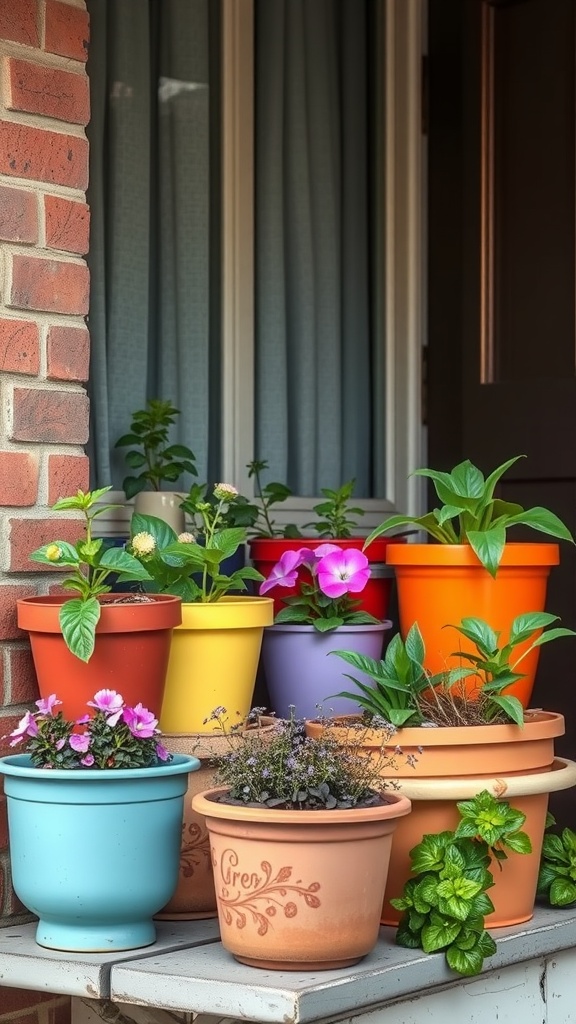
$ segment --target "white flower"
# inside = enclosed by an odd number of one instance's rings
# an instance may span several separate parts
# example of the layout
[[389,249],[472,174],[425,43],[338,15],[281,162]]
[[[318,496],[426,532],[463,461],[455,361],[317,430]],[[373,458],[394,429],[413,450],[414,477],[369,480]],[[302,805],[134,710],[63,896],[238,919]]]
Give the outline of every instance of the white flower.
[[179,534],[177,539],[179,543],[195,543],[196,541],[194,535],[189,532],[184,532]]
[[214,492],[215,497],[221,500],[230,501],[238,496],[238,490],[232,485],[225,483],[219,483],[215,485]]
[[147,532],[140,532],[133,537],[131,546],[135,556],[142,555],[140,556],[152,554],[156,546],[155,540],[151,534]]

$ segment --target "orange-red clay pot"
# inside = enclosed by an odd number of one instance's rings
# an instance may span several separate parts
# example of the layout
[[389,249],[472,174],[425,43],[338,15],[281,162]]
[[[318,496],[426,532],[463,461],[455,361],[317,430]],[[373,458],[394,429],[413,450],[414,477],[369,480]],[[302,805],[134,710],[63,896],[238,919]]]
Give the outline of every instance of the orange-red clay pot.
[[[412,815],[399,822],[394,835],[382,919],[383,924],[398,924],[400,914],[390,906],[390,899],[399,897],[410,874],[410,850],[419,843],[424,835],[455,828],[459,820],[456,800],[469,799],[486,788],[497,797],[511,800],[512,805],[527,815],[524,830],[530,835],[533,851],[531,855],[510,854],[501,871],[497,864],[492,865],[495,885],[489,892],[496,909],[489,919],[489,928],[521,923],[532,917],[549,792],[576,785],[576,767],[569,761],[567,766],[554,760],[554,738],[564,734],[564,717],[556,712],[527,711],[524,726],[507,725],[436,728],[421,727],[400,729],[389,740],[382,729],[367,730],[361,747],[377,759],[383,746],[391,752],[392,762],[381,773],[412,801]],[[351,729],[331,728],[331,733],[345,746]],[[319,737],[323,728],[320,722],[306,722],[308,735]],[[401,752],[393,755],[398,746]]]
[[56,693],[62,703],[60,709],[66,719],[78,718],[87,713],[86,703],[101,688],[117,689],[129,706],[140,702],[159,718],[170,651],[172,629],[181,622],[181,599],[170,595],[150,595],[154,600],[144,603],[126,603],[126,594],[116,595],[112,593],[101,596],[102,611],[96,630],[96,641],[93,655],[87,663],[72,654],[64,642],[59,621],[60,606],[69,598],[65,596],[44,596],[25,598],[17,601],[18,626],[29,632],[33,658],[41,697]]
[[[429,544],[390,544],[386,551],[387,564],[394,567],[396,576],[401,634],[404,638],[414,622],[418,623],[426,648],[426,668],[434,674],[450,667],[459,667],[459,660],[449,656],[460,649],[474,651],[473,645],[453,629],[445,627],[449,624],[458,625],[465,616],[480,617],[501,634],[505,642],[512,620],[521,613],[544,610],[548,575],[551,567],[559,563],[559,545],[551,543],[507,543],[495,579],[484,568],[469,545]],[[516,695],[526,709],[531,698],[539,655],[538,647],[524,659],[518,669],[526,675],[505,691]],[[529,645],[529,641],[515,649],[515,657],[519,657]],[[470,692],[475,687],[472,677],[466,685]]]
[[357,962],[373,948],[378,937],[381,902],[384,893],[392,834],[398,820],[411,811],[409,799],[390,793],[390,803],[371,808],[327,811],[291,811],[228,805],[217,802],[217,795],[224,790],[211,790],[193,797],[193,809],[205,816],[210,837],[221,938],[224,947],[240,962],[270,970],[317,970],[347,967]]
[[[386,549],[393,542],[397,545],[404,543],[400,538],[378,538],[371,543],[365,552],[370,564],[371,574],[364,590],[359,595],[353,595],[359,602],[359,609],[373,615],[377,619],[384,620],[388,618],[393,574],[386,566]],[[293,540],[280,538],[254,538],[249,541],[250,558],[255,568],[267,579],[273,567],[287,550],[296,551],[303,547],[314,549],[325,543],[333,544],[344,549],[352,548],[362,550],[367,538],[361,537],[323,540],[317,537],[306,537]],[[288,588],[276,586],[267,593],[274,599],[274,613],[277,614],[285,605],[285,599],[296,594],[299,587]],[[305,569],[300,571],[304,579]]]

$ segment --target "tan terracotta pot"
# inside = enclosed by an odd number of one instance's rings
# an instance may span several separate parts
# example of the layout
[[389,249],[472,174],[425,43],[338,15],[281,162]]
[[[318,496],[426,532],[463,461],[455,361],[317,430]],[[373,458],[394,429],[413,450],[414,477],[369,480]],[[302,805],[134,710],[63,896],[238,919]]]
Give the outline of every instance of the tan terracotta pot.
[[216,802],[223,789],[208,791],[193,798],[193,809],[205,815],[209,831],[222,944],[238,960],[251,966],[275,970],[317,970],[347,967],[361,960],[374,946],[378,936],[381,902],[384,892],[393,830],[400,819],[410,811],[410,801],[398,794],[390,794],[390,802],[377,807],[329,811],[291,811],[229,805]]
[[[507,725],[452,728],[401,728],[386,745],[392,755],[397,745],[401,751],[384,773],[412,803],[412,814],[398,823],[394,836],[382,918],[382,924],[397,925],[400,914],[390,906],[390,899],[399,897],[410,874],[410,851],[425,835],[455,828],[459,820],[456,800],[469,799],[486,788],[496,796],[511,801],[514,807],[526,814],[524,829],[531,837],[533,851],[531,855],[510,854],[502,869],[494,865],[495,886],[489,892],[496,908],[489,920],[490,929],[528,921],[533,913],[539,864],[549,793],[576,785],[573,762],[554,761],[554,738],[564,733],[564,716],[553,712],[526,711],[524,726]],[[382,730],[369,730],[363,742],[364,748],[375,756],[386,738]],[[319,737],[322,731],[321,723],[307,722],[306,729],[309,735]],[[349,729],[331,729],[344,746]],[[412,754],[417,760],[407,763],[406,754]]]
[[[177,920],[207,919],[217,917],[217,908],[208,832],[203,815],[193,810],[191,797],[214,786],[214,771],[212,759],[225,753],[241,740],[239,735],[225,737],[217,734],[163,734],[163,742],[171,753],[192,754],[200,759],[200,769],[188,774],[188,789],[185,797],[178,885],[170,901],[156,917],[160,919]],[[260,721],[261,735],[271,737],[274,731],[275,719],[264,716]]]

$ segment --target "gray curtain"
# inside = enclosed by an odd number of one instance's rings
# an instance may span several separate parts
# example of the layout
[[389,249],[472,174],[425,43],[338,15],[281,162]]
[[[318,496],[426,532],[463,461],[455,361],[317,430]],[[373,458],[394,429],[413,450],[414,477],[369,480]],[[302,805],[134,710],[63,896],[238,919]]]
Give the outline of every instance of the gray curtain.
[[372,312],[375,271],[374,254],[381,251],[375,240],[373,196],[378,185],[374,154],[379,151],[374,103],[375,69],[374,21],[376,8],[369,0],[256,0],[256,266],[257,456],[269,461],[272,478],[287,481],[295,493],[308,496],[356,477],[356,495],[367,497],[374,495],[373,361],[376,326]]
[[90,329],[91,333],[91,462],[94,483],[120,485],[126,471],[122,451],[114,451],[115,440],[129,429],[131,412],[143,407],[148,397],[170,398],[182,412],[172,438],[190,446],[197,456],[200,479],[214,477],[219,456],[219,310],[218,239],[219,161],[217,135],[210,122],[214,119],[214,62],[217,58],[217,6],[207,0],[88,0],[91,23],[90,75],[92,112],[89,134],[91,148],[89,200],[92,208]]

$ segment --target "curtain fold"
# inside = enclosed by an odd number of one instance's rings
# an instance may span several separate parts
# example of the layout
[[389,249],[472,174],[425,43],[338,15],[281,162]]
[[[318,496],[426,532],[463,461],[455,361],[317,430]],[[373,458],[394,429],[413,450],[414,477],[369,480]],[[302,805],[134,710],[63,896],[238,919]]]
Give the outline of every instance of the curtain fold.
[[210,406],[220,392],[210,383],[210,375],[221,371],[210,346],[219,327],[210,316],[211,292],[219,286],[211,277],[211,204],[220,199],[211,189],[209,140],[211,131],[209,44],[209,0],[89,0],[92,42],[89,66],[92,102],[89,199],[92,209],[91,268],[91,459],[94,482],[119,487],[126,471],[122,452],[113,450],[116,439],[128,430],[131,412],[143,407],[148,397],[170,398],[181,411],[172,439],[189,445],[197,456],[200,478],[206,479],[221,440],[213,425],[217,418]]
[[321,487],[335,487],[355,476],[357,495],[373,494],[373,407],[371,383],[371,318],[370,209],[371,153],[368,148],[370,33],[369,3],[362,0],[256,0],[256,452],[269,461],[272,477],[287,481],[296,494],[317,495]]

